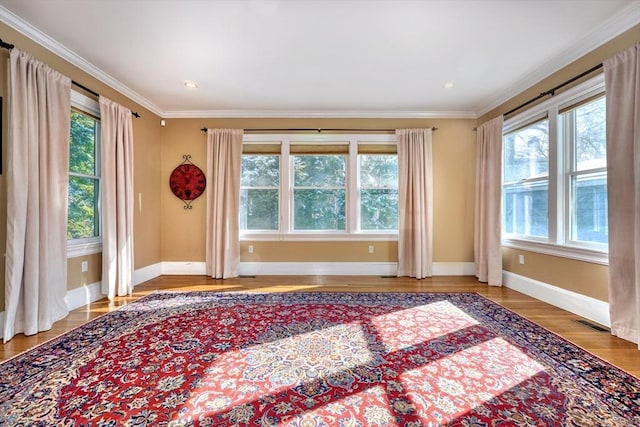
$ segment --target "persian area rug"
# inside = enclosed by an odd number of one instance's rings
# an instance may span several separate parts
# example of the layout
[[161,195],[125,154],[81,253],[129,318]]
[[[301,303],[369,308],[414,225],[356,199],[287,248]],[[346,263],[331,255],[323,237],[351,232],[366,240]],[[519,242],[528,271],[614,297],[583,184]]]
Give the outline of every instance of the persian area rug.
[[300,293],[254,294],[248,293],[166,292],[153,294],[102,317],[0,365],[0,425],[130,426],[501,426],[640,426],[640,380],[618,369],[476,293]]

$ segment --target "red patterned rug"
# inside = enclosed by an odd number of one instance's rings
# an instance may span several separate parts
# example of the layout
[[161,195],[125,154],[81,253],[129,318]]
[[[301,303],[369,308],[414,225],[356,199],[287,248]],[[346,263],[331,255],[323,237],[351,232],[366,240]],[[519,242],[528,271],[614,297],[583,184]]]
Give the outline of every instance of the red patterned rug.
[[295,293],[263,294],[241,293],[167,292],[152,294],[0,365],[0,426],[37,425],[94,426],[427,426],[640,426],[640,380],[624,372],[476,293]]

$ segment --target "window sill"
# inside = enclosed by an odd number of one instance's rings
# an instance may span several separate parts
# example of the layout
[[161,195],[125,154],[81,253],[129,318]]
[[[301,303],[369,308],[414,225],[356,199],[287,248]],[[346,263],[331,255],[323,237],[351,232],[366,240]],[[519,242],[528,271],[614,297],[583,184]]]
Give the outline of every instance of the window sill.
[[608,252],[601,251],[594,249],[548,243],[537,242],[515,239],[502,239],[502,246],[510,248],[519,249],[549,255],[582,261],[604,265],[608,265]]
[[397,233],[322,233],[310,232],[308,233],[289,233],[285,234],[277,233],[244,233],[240,235],[240,241],[397,241],[398,237]]
[[67,246],[67,258],[72,258],[94,254],[102,252],[102,239],[79,239],[77,240],[69,240]]

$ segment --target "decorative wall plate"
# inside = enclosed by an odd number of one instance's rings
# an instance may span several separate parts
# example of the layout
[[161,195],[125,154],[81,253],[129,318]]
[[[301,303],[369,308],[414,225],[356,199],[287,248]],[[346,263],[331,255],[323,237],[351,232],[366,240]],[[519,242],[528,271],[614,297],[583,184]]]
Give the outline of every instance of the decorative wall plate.
[[169,182],[171,190],[175,196],[182,200],[185,204],[184,209],[192,209],[191,202],[200,196],[204,191],[206,187],[206,177],[202,170],[190,161],[192,155],[186,154],[183,157],[184,161],[172,171]]

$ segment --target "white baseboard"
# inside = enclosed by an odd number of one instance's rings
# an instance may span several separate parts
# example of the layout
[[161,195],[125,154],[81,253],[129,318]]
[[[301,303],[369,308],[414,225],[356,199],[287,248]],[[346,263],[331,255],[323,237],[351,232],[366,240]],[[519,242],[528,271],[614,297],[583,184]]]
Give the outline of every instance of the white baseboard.
[[610,327],[609,303],[605,302],[574,292],[510,272],[503,271],[503,282],[504,286],[555,306],[603,325]]
[[[373,262],[240,262],[239,275],[378,275],[391,276],[397,274],[397,263]],[[205,262],[161,262],[161,274],[168,275],[202,275],[206,274]],[[438,276],[459,275],[474,275],[475,269],[474,262],[448,262],[440,263],[436,262],[433,266],[434,275]]]
[[101,291],[101,282],[96,282],[91,284],[82,286],[68,291],[65,297],[66,304],[69,311],[71,311],[103,298],[104,296]]
[[166,275],[206,275],[206,266],[205,262],[161,262],[161,274]]
[[433,262],[433,276],[474,276],[475,272],[475,262]]
[[395,275],[397,270],[397,263],[357,262],[241,262],[239,270],[240,275]]
[[134,271],[133,281],[135,286],[159,276],[162,274],[162,263],[158,263],[143,267]]

